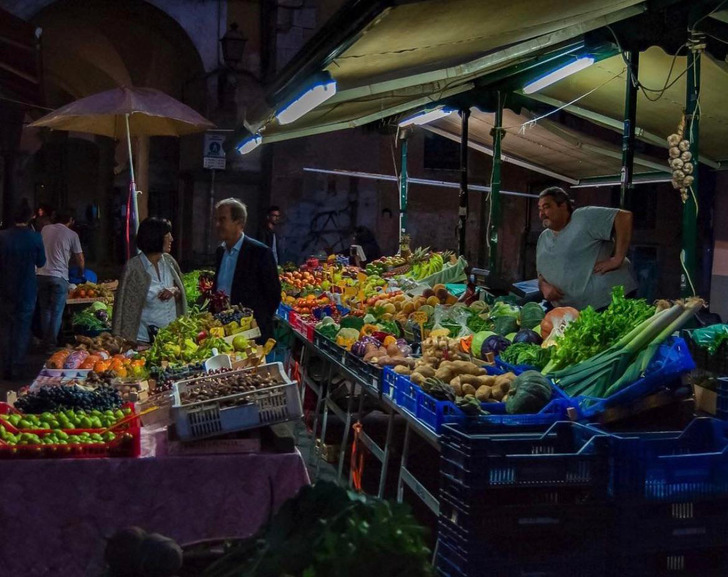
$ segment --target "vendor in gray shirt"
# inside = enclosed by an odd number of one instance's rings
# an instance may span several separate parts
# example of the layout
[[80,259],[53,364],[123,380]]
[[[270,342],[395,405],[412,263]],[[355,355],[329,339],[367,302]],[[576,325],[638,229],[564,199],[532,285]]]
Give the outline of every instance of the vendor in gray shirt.
[[572,200],[562,188],[550,187],[540,193],[538,205],[540,219],[545,229],[538,239],[536,261],[540,289],[545,298],[554,306],[571,306],[580,310],[589,305],[597,309],[608,306],[611,301],[611,293],[614,286],[622,285],[626,296],[636,291],[637,284],[630,270],[630,264],[626,256],[631,239],[633,216],[631,212],[618,209],[598,207],[586,207],[574,210]]

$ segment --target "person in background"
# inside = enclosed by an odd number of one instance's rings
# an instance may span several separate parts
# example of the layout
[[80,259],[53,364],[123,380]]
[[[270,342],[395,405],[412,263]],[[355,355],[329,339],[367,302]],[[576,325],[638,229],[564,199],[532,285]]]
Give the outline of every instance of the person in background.
[[261,331],[259,342],[263,343],[273,335],[273,317],[281,300],[281,287],[274,256],[270,248],[244,234],[247,217],[247,206],[237,198],[229,198],[219,202],[216,206],[216,227],[219,238],[222,242],[216,253],[216,265],[214,281],[214,290],[223,292],[229,296],[232,305],[240,305],[253,310],[255,319]]
[[611,293],[614,286],[622,285],[626,296],[635,296],[637,285],[630,271],[630,264],[626,256],[631,238],[633,217],[631,212],[618,209],[599,207],[586,207],[574,210],[571,197],[560,187],[550,187],[540,193],[538,203],[539,217],[545,227],[537,242],[537,269],[540,289],[545,299],[555,306],[570,306],[580,310],[590,305],[597,310],[608,306],[611,301]]
[[382,256],[381,250],[371,230],[364,226],[357,226],[354,230],[353,245],[360,246],[364,254],[364,258],[356,251],[352,251],[352,256],[355,265],[363,268],[368,263],[370,263]]
[[40,204],[36,212],[34,217],[30,223],[30,227],[35,231],[41,233],[43,227],[51,223],[55,217],[55,211],[49,204]]
[[13,217],[14,226],[0,232],[0,310],[0,366],[2,379],[15,380],[20,377],[19,373],[25,358],[31,335],[31,326],[38,290],[35,268],[44,266],[46,262],[45,252],[41,235],[31,230],[28,225],[33,215],[32,210],[26,206],[18,209]]
[[276,233],[276,229],[281,219],[281,212],[279,207],[274,205],[269,207],[266,215],[266,219],[259,233],[259,240],[269,247],[273,253],[276,264],[279,264],[279,253],[278,238]]
[[41,233],[47,260],[45,266],[37,270],[38,282],[38,303],[43,344],[47,352],[51,352],[56,347],[69,287],[69,263],[72,259],[79,268],[82,278],[85,267],[85,261],[78,234],[71,229],[74,223],[73,211],[67,208],[58,211],[56,224],[44,225]]
[[187,313],[187,304],[181,272],[178,264],[170,254],[173,240],[170,221],[152,217],[141,221],[135,242],[140,254],[130,259],[124,266],[115,298],[112,325],[112,333],[130,342],[145,344],[152,342],[150,327],[165,328],[178,317]]

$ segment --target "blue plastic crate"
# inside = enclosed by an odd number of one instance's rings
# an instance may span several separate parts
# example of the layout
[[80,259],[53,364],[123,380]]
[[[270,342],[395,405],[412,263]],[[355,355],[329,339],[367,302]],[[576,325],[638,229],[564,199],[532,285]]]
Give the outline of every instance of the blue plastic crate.
[[[419,387],[416,388],[416,409],[415,416],[424,424],[436,433],[440,433],[443,424],[450,422],[463,422],[467,417],[463,411],[456,406],[454,402],[437,400],[426,393]],[[495,367],[485,366],[486,374],[493,375],[503,374],[501,370]],[[497,403],[481,404],[487,411],[489,406],[499,404]]]
[[517,375],[529,370],[540,370],[535,367],[528,365],[512,365],[503,361],[499,355],[495,357],[495,364],[505,372],[512,372]]
[[266,357],[266,363],[268,364],[275,363],[279,362],[285,364],[287,362],[291,352],[289,348],[283,347],[275,347]]
[[384,367],[381,383],[382,386],[381,391],[382,395],[394,400],[394,394],[396,387],[396,382],[399,377],[401,379],[405,377],[395,372],[389,367]]
[[393,398],[396,405],[410,413],[411,415],[416,417],[418,396],[418,392],[421,391],[419,387],[413,383],[408,377],[401,375],[397,375],[395,379],[395,386]]
[[292,310],[292,307],[284,304],[280,303],[277,309],[276,315],[287,322],[289,318],[289,314]]
[[685,502],[709,498],[728,496],[728,422],[711,418],[694,419],[683,432],[655,435],[611,435],[610,439],[613,467],[612,491],[616,498],[656,501]]
[[[559,421],[569,420],[568,409],[576,404],[567,400],[560,391],[554,388],[553,398],[538,414],[507,414],[505,402],[481,403],[482,409],[490,414],[475,416],[468,416],[453,403],[448,401],[438,401],[419,388],[417,403],[417,418],[436,433],[441,433],[444,423],[462,423],[466,421],[474,421],[484,425],[495,427],[542,427],[549,426]],[[500,374],[501,370],[495,367],[487,367],[488,374]]]
[[686,343],[682,338],[675,337],[660,346],[642,378],[605,399],[582,396],[574,398],[573,402],[578,405],[580,418],[593,419],[611,407],[616,406],[624,406],[656,392],[661,389],[677,388],[681,386],[681,376],[696,368]]

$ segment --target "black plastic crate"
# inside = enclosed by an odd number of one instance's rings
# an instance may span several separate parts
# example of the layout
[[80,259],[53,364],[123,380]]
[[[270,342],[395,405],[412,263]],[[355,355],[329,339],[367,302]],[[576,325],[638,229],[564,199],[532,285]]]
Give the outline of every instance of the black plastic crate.
[[365,361],[349,352],[346,352],[344,364],[357,375],[362,382],[374,388],[381,394],[382,388],[382,380],[383,368],[374,365]]
[[493,430],[484,425],[472,424],[445,424],[441,438],[441,476],[471,491],[478,491],[492,488],[525,487],[544,489],[590,487],[594,492],[606,493],[609,479],[608,437],[600,435],[596,430],[571,422],[558,422],[543,433],[515,434],[493,434]]
[[690,502],[640,502],[618,501],[616,505],[614,543],[614,551],[637,552],[642,553],[666,551],[678,551],[694,548],[728,546],[728,496],[721,498]]
[[345,349],[337,345],[334,341],[327,338],[319,332],[315,330],[314,335],[314,345],[322,351],[333,357],[336,360],[342,361],[346,353]]
[[716,417],[723,420],[728,420],[728,377],[722,377],[717,379],[716,396]]
[[475,542],[464,540],[455,528],[445,521],[440,521],[438,528],[438,553],[436,559],[436,566],[440,575],[453,577],[606,577],[606,548],[603,539],[595,538],[579,543],[560,543],[558,547],[543,540],[534,540],[525,535],[503,533],[493,542]]
[[593,547],[593,540],[599,540],[604,548],[610,540],[614,524],[614,508],[603,502],[597,503],[560,502],[556,503],[536,502],[525,497],[521,503],[500,499],[497,491],[491,491],[497,495],[485,495],[466,506],[449,495],[445,490],[440,495],[440,523],[450,527],[460,537],[460,542],[475,550],[487,549],[499,557],[508,557],[507,551],[500,551],[503,546],[510,548],[513,540],[522,540],[537,547],[541,553],[549,552],[555,554],[577,546]]
[[624,577],[725,577],[728,573],[728,544],[717,547],[709,547],[689,548],[681,550],[673,550],[651,551],[634,554],[622,551],[614,551],[609,560],[609,575]]

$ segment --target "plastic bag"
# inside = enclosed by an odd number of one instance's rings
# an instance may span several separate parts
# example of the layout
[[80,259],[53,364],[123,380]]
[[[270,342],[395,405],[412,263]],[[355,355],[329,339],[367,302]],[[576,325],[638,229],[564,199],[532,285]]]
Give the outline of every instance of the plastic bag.
[[466,306],[449,306],[437,305],[433,317],[434,322],[433,331],[442,328],[448,329],[450,338],[463,338],[473,334],[472,330],[468,328],[467,323],[470,317],[470,313]]
[[716,324],[691,331],[690,337],[693,342],[700,347],[706,349],[710,355],[714,355],[723,341],[728,341],[728,324]]

